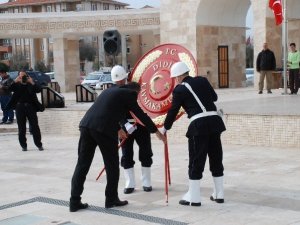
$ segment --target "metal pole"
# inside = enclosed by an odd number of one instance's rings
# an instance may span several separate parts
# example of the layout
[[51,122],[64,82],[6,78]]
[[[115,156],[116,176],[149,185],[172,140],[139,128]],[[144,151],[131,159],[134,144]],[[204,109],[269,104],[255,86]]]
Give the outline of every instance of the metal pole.
[[286,0],[283,0],[283,18],[282,33],[283,39],[282,37],[283,53],[283,68],[284,92],[283,94],[287,94],[287,24],[288,22],[286,16],[287,18],[286,9]]

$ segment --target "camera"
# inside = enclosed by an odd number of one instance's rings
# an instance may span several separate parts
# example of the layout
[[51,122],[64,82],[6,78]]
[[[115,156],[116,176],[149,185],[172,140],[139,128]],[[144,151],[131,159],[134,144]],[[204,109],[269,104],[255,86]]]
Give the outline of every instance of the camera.
[[22,83],[27,83],[28,77],[28,75],[26,75],[22,77]]

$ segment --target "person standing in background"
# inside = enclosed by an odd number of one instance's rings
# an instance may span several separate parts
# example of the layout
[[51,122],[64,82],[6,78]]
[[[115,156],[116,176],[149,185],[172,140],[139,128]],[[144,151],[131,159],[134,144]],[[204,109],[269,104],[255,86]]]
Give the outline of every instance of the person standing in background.
[[290,95],[294,94],[296,95],[298,91],[299,87],[299,70],[300,64],[299,66],[300,60],[300,55],[299,51],[296,50],[296,45],[295,43],[291,43],[290,46],[290,50],[291,50],[288,54],[288,59],[289,77],[289,83],[290,91],[291,91]]
[[22,151],[27,151],[26,126],[27,118],[31,127],[34,142],[37,147],[40,151],[44,150],[41,140],[41,134],[38,122],[37,111],[39,111],[39,102],[36,93],[41,92],[41,87],[36,83],[33,80],[29,75],[27,75],[25,71],[20,71],[18,76],[13,83],[10,88],[13,92],[12,98],[9,102],[6,107],[8,109],[16,109],[16,115],[18,127],[18,132],[19,142],[22,148]]
[[13,80],[7,73],[9,71],[9,67],[4,63],[0,63],[0,74],[1,78],[0,85],[0,99],[1,109],[3,112],[3,117],[1,122],[0,123],[1,124],[12,124],[14,120],[14,113],[13,109],[6,109],[6,105],[7,105],[11,98],[12,94],[9,88],[14,81]]
[[268,48],[268,44],[266,43],[263,44],[263,49],[258,55],[256,63],[256,71],[260,73],[259,84],[259,90],[258,94],[262,94],[263,92],[264,84],[264,80],[266,76],[267,89],[267,93],[271,94],[272,78],[272,73],[276,68],[276,61],[274,53]]

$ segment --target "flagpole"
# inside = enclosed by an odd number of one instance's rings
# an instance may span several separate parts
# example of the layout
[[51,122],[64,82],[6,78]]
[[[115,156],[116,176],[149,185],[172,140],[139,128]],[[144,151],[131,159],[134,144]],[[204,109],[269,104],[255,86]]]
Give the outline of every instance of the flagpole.
[[283,41],[282,39],[283,51],[283,71],[284,89],[284,93],[282,94],[287,94],[287,25],[288,21],[287,20],[286,7],[287,5],[286,0],[283,0],[283,20],[282,29],[282,33]]

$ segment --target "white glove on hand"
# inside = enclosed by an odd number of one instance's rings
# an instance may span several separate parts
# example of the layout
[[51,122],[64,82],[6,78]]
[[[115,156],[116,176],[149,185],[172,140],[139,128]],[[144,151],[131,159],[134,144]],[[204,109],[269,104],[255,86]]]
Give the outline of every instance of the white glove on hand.
[[125,124],[125,127],[127,131],[128,134],[132,134],[137,128],[136,126],[128,122]]
[[166,127],[162,127],[161,129],[160,127],[160,131],[163,135],[168,131],[164,128]]

